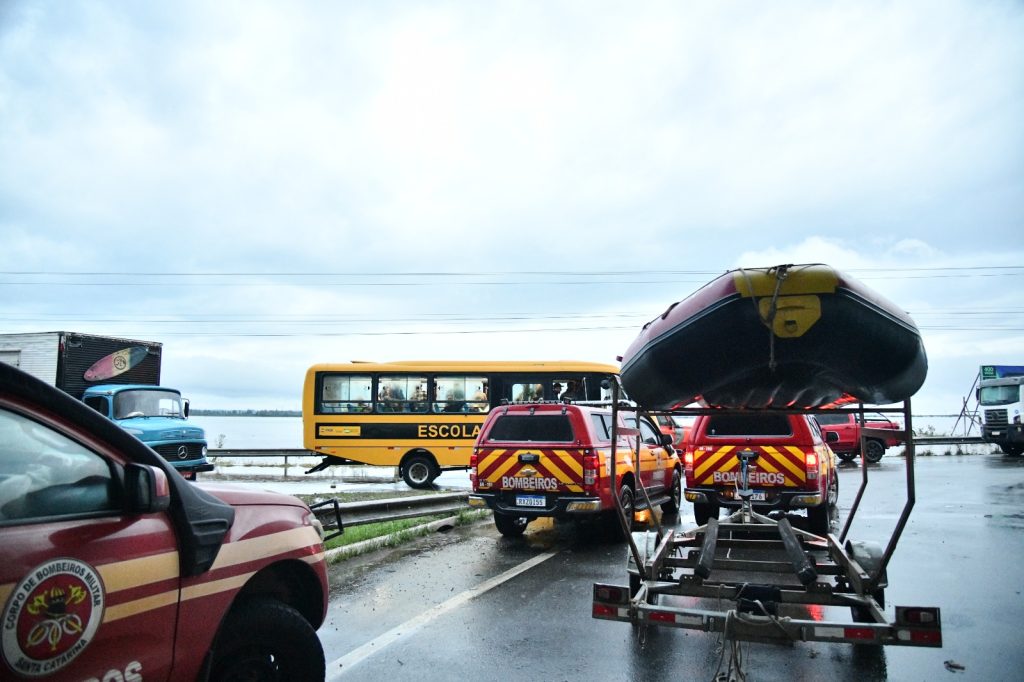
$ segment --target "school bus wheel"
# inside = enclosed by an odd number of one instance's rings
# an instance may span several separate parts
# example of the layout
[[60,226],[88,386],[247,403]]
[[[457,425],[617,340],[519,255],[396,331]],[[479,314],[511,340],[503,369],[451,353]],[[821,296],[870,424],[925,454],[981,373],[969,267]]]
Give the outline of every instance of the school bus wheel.
[[401,474],[406,484],[415,489],[425,489],[430,488],[434,480],[440,473],[432,456],[423,452],[415,452],[408,455],[403,461],[400,468]]

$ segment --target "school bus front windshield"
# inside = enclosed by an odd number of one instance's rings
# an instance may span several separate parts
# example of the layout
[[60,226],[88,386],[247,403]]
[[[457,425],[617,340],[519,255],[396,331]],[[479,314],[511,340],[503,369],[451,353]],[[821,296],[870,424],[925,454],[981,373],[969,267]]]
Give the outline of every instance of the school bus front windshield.
[[580,362],[406,362],[398,363],[356,363],[315,365],[307,371],[303,397],[304,448],[326,456],[317,470],[333,464],[356,463],[396,467],[406,483],[415,488],[428,488],[443,469],[467,469],[474,441],[489,410],[502,403],[547,400],[599,401],[610,399],[609,378],[618,372],[614,365]]

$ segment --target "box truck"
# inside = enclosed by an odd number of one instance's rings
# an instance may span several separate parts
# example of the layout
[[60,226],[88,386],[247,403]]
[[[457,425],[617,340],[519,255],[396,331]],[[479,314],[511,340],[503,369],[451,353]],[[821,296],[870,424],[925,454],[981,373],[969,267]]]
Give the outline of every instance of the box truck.
[[160,386],[162,344],[157,342],[60,331],[36,333],[0,334],[0,361],[18,368],[60,389],[105,415],[164,457],[186,478],[194,480],[198,473],[214,469],[207,459],[207,443],[203,429],[188,420],[189,404],[177,389]]

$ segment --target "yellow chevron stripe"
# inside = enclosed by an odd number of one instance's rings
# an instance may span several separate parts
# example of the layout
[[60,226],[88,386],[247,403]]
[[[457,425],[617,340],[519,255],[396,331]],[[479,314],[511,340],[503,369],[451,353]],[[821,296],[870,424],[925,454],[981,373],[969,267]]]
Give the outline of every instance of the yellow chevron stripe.
[[[517,465],[517,461],[515,457],[510,456],[505,459],[503,463],[488,476],[487,480],[494,482],[498,481],[504,475],[508,473],[510,469]],[[499,454],[505,454],[510,451],[503,451]]]
[[694,476],[696,481],[701,481],[707,476],[709,472],[720,468],[719,463],[729,455],[735,446],[728,445],[722,447],[710,454],[705,452],[701,460],[700,464],[695,470]]
[[[763,447],[764,452],[773,456],[770,458],[758,459],[758,465],[768,471],[768,464],[775,464],[770,470],[775,471],[781,471],[786,475],[788,483],[792,478],[795,482],[801,482],[806,478],[803,469],[789,460],[787,456],[772,446]],[[798,448],[797,451],[802,459],[803,453]],[[786,450],[792,450],[791,446],[786,446]]]

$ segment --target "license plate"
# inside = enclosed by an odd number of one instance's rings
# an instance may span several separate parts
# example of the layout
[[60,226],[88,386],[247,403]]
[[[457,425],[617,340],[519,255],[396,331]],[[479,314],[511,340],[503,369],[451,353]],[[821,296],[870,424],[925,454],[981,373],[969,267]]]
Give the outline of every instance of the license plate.
[[546,497],[539,495],[516,495],[516,506],[527,507],[546,507]]
[[752,491],[751,498],[750,496],[751,501],[766,501],[766,491]]

